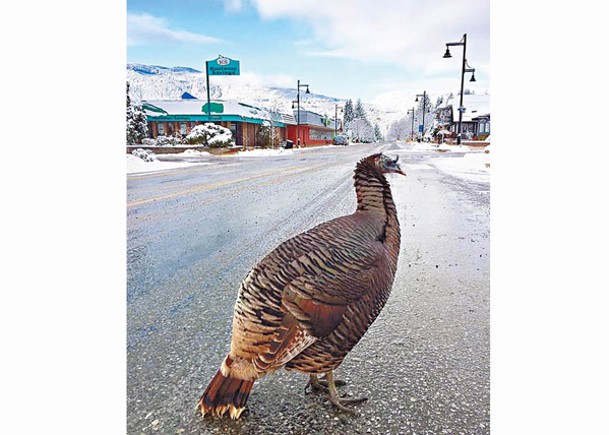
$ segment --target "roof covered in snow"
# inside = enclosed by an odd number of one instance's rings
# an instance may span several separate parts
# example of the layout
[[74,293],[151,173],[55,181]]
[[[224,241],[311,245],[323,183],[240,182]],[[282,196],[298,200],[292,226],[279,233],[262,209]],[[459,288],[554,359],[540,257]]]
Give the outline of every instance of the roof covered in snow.
[[[310,111],[300,109],[300,124],[304,124],[312,126],[321,127],[328,129],[333,129],[338,128],[337,121],[321,114]],[[294,109],[293,114],[294,118],[298,119],[298,111]]]
[[[278,124],[295,124],[296,122],[292,115],[283,114],[243,103],[233,100],[212,100],[210,106],[212,121],[236,121],[256,123],[260,124],[266,121],[272,121]],[[149,121],[151,120],[182,121],[208,121],[207,101],[198,99],[182,99],[180,100],[146,100],[142,102],[142,107]]]
[[[463,106],[467,109],[463,114],[462,121],[470,121],[474,118],[484,115],[490,115],[490,95],[464,94],[463,97]],[[453,113],[455,117],[458,117],[457,109],[459,105],[459,94],[453,94],[453,98],[444,97],[444,102],[439,106],[440,108],[445,107],[453,106]]]

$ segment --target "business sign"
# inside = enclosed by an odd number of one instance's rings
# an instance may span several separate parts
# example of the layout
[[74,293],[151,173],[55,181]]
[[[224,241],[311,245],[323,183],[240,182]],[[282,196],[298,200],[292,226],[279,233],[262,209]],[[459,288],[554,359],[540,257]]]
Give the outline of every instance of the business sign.
[[220,55],[217,59],[206,61],[208,75],[240,75],[240,62],[236,60],[225,57]]
[[211,113],[209,112],[220,113],[224,113],[224,105],[221,103],[207,103],[202,106],[202,107],[201,111],[205,113]]

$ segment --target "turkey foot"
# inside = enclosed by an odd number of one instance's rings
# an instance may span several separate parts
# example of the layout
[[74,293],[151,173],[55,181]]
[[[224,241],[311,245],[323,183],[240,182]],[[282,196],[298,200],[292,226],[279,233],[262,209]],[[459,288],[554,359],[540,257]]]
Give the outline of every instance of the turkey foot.
[[367,400],[367,397],[356,399],[344,399],[339,396],[337,391],[335,382],[332,370],[326,374],[327,387],[329,395],[328,399],[333,406],[343,411],[347,412],[351,414],[358,414],[354,411],[343,405],[347,404],[352,404],[361,403]]
[[327,386],[327,382],[325,381],[320,381],[315,373],[310,375],[310,379],[309,381],[305,387],[305,394],[310,386],[312,393],[316,393],[320,392],[329,393],[329,390]]
[[[312,392],[316,393],[320,392],[329,393],[328,382],[324,374],[324,378],[320,379],[318,377],[316,374],[311,374],[309,382],[305,385],[305,394],[310,386]],[[346,382],[341,380],[334,380],[335,387],[338,387],[346,385]]]

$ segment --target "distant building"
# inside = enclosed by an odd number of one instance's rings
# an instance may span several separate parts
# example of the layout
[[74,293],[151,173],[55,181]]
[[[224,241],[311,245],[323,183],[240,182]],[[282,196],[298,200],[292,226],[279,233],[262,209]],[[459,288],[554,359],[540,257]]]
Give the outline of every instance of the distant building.
[[296,124],[295,119],[291,116],[253,106],[233,100],[215,100],[210,103],[211,117],[207,112],[207,101],[197,99],[188,96],[183,100],[146,100],[142,102],[142,107],[147,117],[150,137],[155,138],[161,135],[172,135],[176,133],[186,136],[195,125],[211,122],[222,126],[231,130],[236,144],[249,147],[260,146],[257,142],[258,132],[265,122],[276,128],[280,135],[280,141],[286,140],[286,128],[288,124]]
[[[465,111],[462,116],[462,140],[469,138],[476,140],[482,140],[490,135],[490,95],[463,94],[463,104]],[[443,104],[436,109],[436,119],[441,130],[447,130],[451,132],[451,137],[456,137],[458,132],[458,126],[459,114],[458,110],[459,100],[459,95],[455,95],[454,97],[449,99]]]
[[294,115],[281,113],[239,102],[235,100],[213,100],[210,105],[211,117],[207,112],[207,101],[194,98],[189,94],[185,93],[180,100],[142,100],[142,107],[147,117],[149,134],[153,138],[163,135],[172,135],[176,133],[186,136],[195,125],[211,122],[230,129],[237,145],[250,147],[261,146],[258,142],[258,133],[263,124],[272,125],[280,135],[280,141],[290,140],[296,145],[299,132],[301,145],[331,144],[337,121],[310,111],[300,110],[300,123],[297,127],[297,119],[298,111],[294,110]]
[[288,124],[287,129],[287,138],[295,144],[298,144],[298,137],[300,137],[300,146],[327,144],[331,144],[334,136],[334,131],[341,131],[338,121],[317,113],[300,109],[299,117],[297,109],[293,111],[293,118],[297,121],[292,124]]

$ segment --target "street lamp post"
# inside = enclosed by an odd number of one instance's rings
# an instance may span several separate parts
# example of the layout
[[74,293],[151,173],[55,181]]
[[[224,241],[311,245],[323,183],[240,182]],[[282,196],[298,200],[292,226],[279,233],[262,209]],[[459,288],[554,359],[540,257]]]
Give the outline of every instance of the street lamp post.
[[[338,119],[337,121],[338,109],[338,104],[335,104],[335,110],[334,127],[334,137],[338,136],[337,135]],[[341,107],[341,112],[343,112],[343,110]]]
[[415,100],[415,102],[419,102],[418,97],[422,97],[423,99],[423,107],[422,124],[423,128],[421,134],[421,138],[424,139],[425,123],[425,119],[426,105],[427,95],[425,90],[422,94],[417,94]]
[[413,106],[413,108],[408,110],[406,114],[410,114],[412,118],[411,133],[411,140],[414,140],[414,129],[415,113],[415,109]]
[[[301,87],[306,87],[306,94],[310,94],[309,88],[309,84],[301,84],[299,79],[298,81],[297,79],[297,101],[296,99],[297,107],[297,146],[300,147],[300,95],[299,97]],[[294,107],[294,101],[292,101],[292,110]]]
[[475,69],[470,67],[469,66],[466,59],[466,52],[467,34],[464,34],[462,40],[459,42],[452,42],[446,43],[446,51],[443,58],[451,58],[452,56],[449,50],[449,46],[463,46],[462,68],[461,73],[460,103],[458,110],[459,112],[458,130],[457,141],[457,145],[461,145],[462,127],[462,116],[465,111],[465,107],[463,107],[463,99],[464,77],[465,72],[471,72],[472,74],[470,81],[475,82],[475,77],[474,75]]

